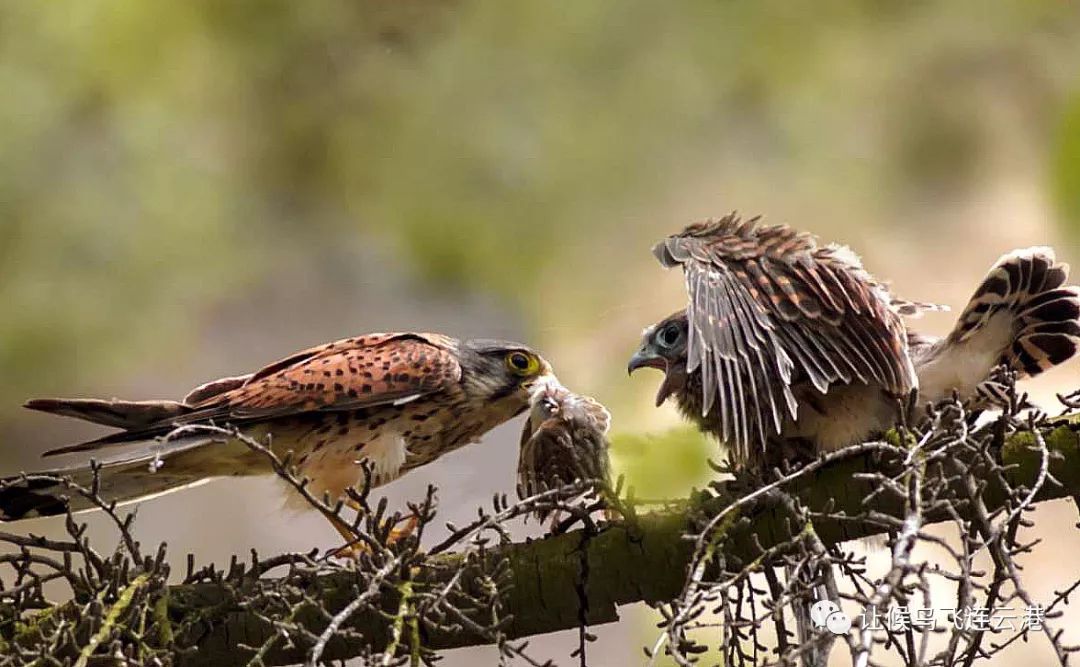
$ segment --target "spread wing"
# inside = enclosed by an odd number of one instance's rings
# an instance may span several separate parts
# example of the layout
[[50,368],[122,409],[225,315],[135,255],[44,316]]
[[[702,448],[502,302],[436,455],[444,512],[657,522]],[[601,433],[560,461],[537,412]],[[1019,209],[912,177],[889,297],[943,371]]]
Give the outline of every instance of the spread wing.
[[[100,448],[107,445],[148,439],[162,435],[181,425],[209,423],[238,425],[314,412],[351,410],[393,403],[405,403],[445,389],[460,381],[462,372],[457,360],[452,339],[426,334],[376,334],[337,341],[297,353],[250,375],[216,381],[195,389],[182,405],[183,412],[169,411],[167,418],[88,442],[49,451],[46,456]],[[72,400],[48,399],[48,410],[44,400],[28,406],[71,415]],[[112,411],[124,409],[125,402],[111,401]],[[60,411],[67,404],[68,412]]]
[[895,395],[905,395],[917,382],[905,345],[905,329],[886,289],[863,269],[857,257],[842,245],[818,248],[813,237],[784,226],[763,226],[732,216],[698,223],[656,245],[653,252],[665,267],[682,266],[689,296],[688,372],[700,369],[703,388],[703,415],[717,408],[725,439],[745,453],[754,440],[763,446],[769,433],[779,433],[785,413],[795,418],[798,406],[791,389],[792,382],[807,381],[823,393],[833,382],[878,384]]

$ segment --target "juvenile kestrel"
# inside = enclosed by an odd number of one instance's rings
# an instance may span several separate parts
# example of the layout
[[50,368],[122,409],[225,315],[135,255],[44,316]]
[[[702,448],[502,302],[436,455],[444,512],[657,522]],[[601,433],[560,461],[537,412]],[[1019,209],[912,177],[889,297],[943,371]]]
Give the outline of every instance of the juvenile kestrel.
[[[529,416],[523,428],[519,457],[517,490],[519,497],[523,499],[579,481],[595,481],[610,485],[607,431],[610,426],[610,414],[606,408],[592,398],[575,394],[552,378],[536,383],[533,388]],[[536,513],[539,521],[544,522],[549,514],[545,509]]]
[[[523,412],[528,407],[530,387],[539,379],[553,375],[550,365],[535,352],[517,343],[481,340],[462,341],[432,333],[377,333],[340,340],[299,352],[248,375],[226,378],[199,386],[181,401],[132,401],[84,399],[34,399],[26,407],[124,429],[95,440],[46,452],[46,456],[91,451],[99,457],[114,446],[129,445],[120,455],[102,459],[101,496],[123,502],[161,494],[217,477],[272,473],[265,456],[236,441],[223,443],[205,434],[196,433],[161,439],[179,426],[227,423],[259,441],[271,436],[272,449],[280,454],[291,450],[300,475],[309,479],[317,498],[326,492],[334,499],[364,480],[360,461],[368,461],[373,472],[372,485],[380,485],[478,439],[489,430]],[[0,490],[0,518],[7,521],[49,515],[89,508],[88,502],[76,496],[65,502],[59,485],[29,483],[11,477]],[[92,477],[88,466],[49,471],[74,477],[77,482],[88,483]]]
[[844,245],[818,246],[813,236],[782,226],[764,226],[732,216],[697,223],[655,246],[654,253],[665,267],[683,266],[690,306],[648,328],[628,370],[651,366],[665,371],[656,404],[673,395],[683,415],[731,446],[736,461],[759,461],[772,437],[806,440],[815,452],[829,451],[859,442],[897,423],[897,401],[916,388],[921,405],[943,399],[955,390],[964,400],[979,396],[996,368],[1002,363],[1022,377],[1036,375],[1073,357],[1080,343],[1080,289],[1065,285],[1069,266],[1055,261],[1053,250],[1043,247],[1018,250],[1001,257],[981,283],[948,337],[930,338],[908,330],[902,317],[933,307],[898,300],[863,268],[858,257]]

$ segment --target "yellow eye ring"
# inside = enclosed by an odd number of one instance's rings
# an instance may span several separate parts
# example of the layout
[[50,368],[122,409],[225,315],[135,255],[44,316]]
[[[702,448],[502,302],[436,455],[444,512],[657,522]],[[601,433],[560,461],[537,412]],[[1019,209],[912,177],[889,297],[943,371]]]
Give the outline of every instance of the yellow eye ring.
[[515,351],[506,355],[505,360],[506,365],[509,371],[520,376],[527,376],[536,374],[539,370],[540,366],[539,360],[534,356],[519,351]]

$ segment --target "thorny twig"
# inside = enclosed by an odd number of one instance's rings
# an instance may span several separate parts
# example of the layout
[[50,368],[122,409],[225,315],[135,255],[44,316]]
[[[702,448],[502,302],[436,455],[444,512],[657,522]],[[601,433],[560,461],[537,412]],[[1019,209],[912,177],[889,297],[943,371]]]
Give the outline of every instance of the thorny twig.
[[[283,555],[262,559],[253,551],[248,565],[234,557],[227,568],[197,567],[190,555],[184,584],[215,583],[227,588],[233,597],[227,603],[255,614],[275,630],[262,644],[250,647],[249,665],[264,665],[271,652],[283,647],[306,648],[308,665],[330,664],[327,653],[333,639],[362,640],[349,626],[349,619],[362,610],[386,616],[395,632],[388,649],[367,653],[366,662],[391,666],[403,660],[431,664],[437,657],[422,646],[423,629],[450,629],[467,624],[472,632],[489,636],[506,660],[522,659],[533,665],[543,664],[529,657],[526,644],[505,639],[500,582],[506,566],[488,554],[489,532],[507,542],[507,523],[546,508],[591,524],[590,511],[567,501],[595,490],[595,484],[579,482],[512,503],[503,495],[493,499],[494,511],[479,510],[477,519],[460,528],[451,526],[451,535],[429,551],[421,550],[420,538],[436,516],[437,501],[434,488],[409,509],[419,520],[413,536],[392,542],[390,535],[398,515],[387,516],[385,501],[372,508],[369,502],[371,472],[362,461],[364,483],[339,501],[315,497],[290,464],[291,454],[274,452],[270,442],[260,442],[231,427],[183,426],[166,435],[167,440],[198,432],[220,442],[237,441],[266,457],[275,473],[317,511],[349,531],[355,558],[333,558],[340,550]],[[134,514],[119,515],[113,502],[99,494],[102,467],[94,465],[92,482],[85,488],[64,477],[25,474],[10,484],[56,483],[81,496],[109,516],[119,535],[119,544],[109,558],[92,549],[84,526],[69,513],[64,520],[70,539],[62,540],[0,532],[0,540],[17,550],[0,556],[0,567],[8,565],[11,575],[0,580],[0,666],[51,664],[68,656],[82,666],[99,656],[126,655],[127,665],[171,664],[195,647],[184,643],[189,618],[175,625],[167,613],[169,569],[163,544],[153,559],[142,555],[133,531]],[[327,608],[315,583],[333,572],[348,575],[353,583],[351,597],[334,612]],[[433,554],[452,550],[462,554],[457,572],[433,584],[413,578],[428,564]],[[57,580],[67,581],[69,602],[54,603],[46,594],[46,585]],[[488,586],[478,591],[464,588],[464,571],[482,569]],[[320,632],[312,632],[300,618],[312,613],[326,621]],[[357,513],[351,521],[342,515],[350,506]]]
[[[998,418],[980,423],[956,397],[929,408],[922,424],[902,424],[885,440],[841,450],[795,468],[771,473],[771,477],[727,468],[750,492],[733,498],[691,532],[694,548],[683,591],[674,601],[660,607],[663,631],[648,652],[654,658],[663,651],[678,665],[694,665],[708,649],[721,650],[728,665],[817,665],[827,660],[829,642],[835,635],[823,627],[794,643],[790,628],[814,601],[826,600],[863,610],[850,632],[843,632],[854,666],[881,664],[889,652],[904,665],[971,665],[994,657],[1018,639],[1027,640],[1032,631],[1042,631],[1060,665],[1080,648],[1066,645],[1053,621],[1080,580],[1064,588],[1055,598],[1041,605],[1028,588],[1018,557],[1032,552],[1038,542],[1021,542],[1023,529],[1033,526],[1024,516],[1047,485],[1061,486],[1051,473],[1053,453],[1043,434],[1070,420],[1050,419],[1040,413],[1018,414],[1028,403],[1014,392],[1011,376],[1006,379],[1007,404]],[[831,499],[820,507],[806,508],[794,492],[796,485],[836,460],[869,452],[892,461],[859,477],[870,489],[861,502],[865,511],[855,516],[836,511]],[[813,521],[883,526],[889,529],[891,558],[884,571],[870,574],[865,560],[815,546]],[[737,534],[743,513],[761,511],[762,505],[784,513],[788,536],[749,562],[730,562],[723,544]],[[1032,482],[1027,488],[1011,485],[1011,470],[1002,460],[1002,443],[1014,434],[1026,435],[1038,458]],[[938,628],[911,624],[911,612],[917,600],[929,610],[933,579],[958,591],[953,614]],[[1032,624],[1010,630],[995,623],[973,624],[970,617],[1021,603]],[[1061,398],[1067,410],[1060,416],[1073,418],[1080,409],[1080,391]],[[923,530],[929,520],[952,519],[953,535]],[[763,655],[759,637],[769,628],[775,639],[771,655]],[[989,551],[994,568],[989,574],[976,567],[975,558]],[[712,484],[710,491],[716,500],[730,491],[731,485]],[[917,551],[921,548],[937,552],[932,560]],[[775,574],[779,565],[789,573],[784,581]],[[880,612],[885,623],[868,624]],[[944,648],[932,655],[931,643]],[[899,513],[880,508],[899,506]]]
[[[1028,641],[1036,627],[994,628],[964,625],[958,612],[939,630],[888,623],[874,628],[855,614],[853,631],[836,634],[813,623],[812,603],[828,599],[850,610],[908,609],[917,602],[928,609],[943,585],[954,590],[957,609],[1017,605],[1039,609],[1019,560],[1039,545],[1030,539],[1030,511],[1042,492],[1059,484],[1051,470],[1056,453],[1043,435],[1062,421],[1039,414],[1024,416],[1010,381],[1003,415],[981,423],[955,397],[931,408],[922,423],[901,425],[887,437],[778,470],[744,471],[725,469],[736,476],[682,502],[679,510],[693,517],[687,535],[691,556],[681,593],[660,608],[662,631],[648,653],[669,656],[678,665],[696,664],[710,649],[721,652],[725,665],[823,665],[836,646],[845,646],[854,665],[877,665],[891,658],[907,665],[970,665],[992,659],[1020,639]],[[187,564],[185,585],[212,584],[229,592],[219,606],[252,614],[272,630],[248,649],[247,664],[264,665],[283,649],[304,656],[308,665],[329,664],[340,657],[341,642],[369,647],[360,655],[366,664],[432,664],[438,658],[423,642],[432,633],[468,632],[498,647],[500,663],[549,664],[531,656],[528,642],[509,639],[506,599],[509,566],[498,548],[511,540],[511,523],[544,510],[569,517],[558,529],[582,524],[579,648],[570,659],[585,665],[588,575],[605,564],[587,560],[588,541],[606,529],[592,519],[596,506],[581,507],[568,499],[594,494],[634,525],[636,503],[622,499],[622,481],[615,490],[580,481],[517,502],[498,495],[465,526],[448,525],[449,535],[424,549],[422,537],[436,519],[438,504],[434,488],[409,508],[419,524],[414,536],[393,542],[389,535],[399,516],[370,501],[370,471],[364,468],[365,483],[341,500],[315,497],[290,465],[291,456],[229,427],[185,427],[171,438],[199,429],[217,439],[238,441],[266,457],[275,473],[316,510],[347,529],[355,558],[333,558],[336,550],[234,559],[224,568]],[[74,517],[65,517],[66,539],[53,539],[0,532],[9,552],[0,556],[0,666],[93,663],[103,656],[127,665],[175,665],[197,646],[202,619],[169,615],[169,568],[163,544],[154,554],[145,554],[133,533],[134,514],[122,514],[101,494],[97,467],[87,487],[59,477],[25,476],[9,483],[59,483],[106,513],[119,538],[115,550],[100,552]],[[868,489],[856,514],[839,512],[841,489],[823,502],[809,503],[798,489],[812,484],[823,469],[856,456],[871,461],[855,481]],[[889,534],[890,557],[883,571],[872,570],[866,558],[818,536],[815,523],[866,525]],[[1078,649],[1065,643],[1054,620],[1080,585],[1070,581],[1042,605],[1041,630],[1059,664]],[[782,534],[739,560],[729,544],[758,512],[775,512]],[[1038,463],[1027,487],[1019,486],[1002,453],[1004,441],[1025,434]],[[384,618],[390,645],[380,650],[352,624],[358,616]],[[1080,409],[1080,391],[1061,398],[1068,417]],[[946,521],[947,532],[928,525]],[[332,577],[339,587],[324,588]]]

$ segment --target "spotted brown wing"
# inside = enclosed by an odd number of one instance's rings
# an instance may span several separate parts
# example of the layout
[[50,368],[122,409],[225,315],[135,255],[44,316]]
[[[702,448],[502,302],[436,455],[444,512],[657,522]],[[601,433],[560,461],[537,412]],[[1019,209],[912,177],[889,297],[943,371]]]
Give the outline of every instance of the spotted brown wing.
[[461,369],[453,352],[423,336],[411,333],[388,337],[362,337],[331,343],[294,356],[259,371],[241,386],[217,396],[208,397],[201,406],[196,406],[198,412],[208,411],[211,417],[239,419],[287,416],[301,412],[347,410],[387,403],[411,401],[460,381]]
[[795,417],[798,405],[790,386],[796,381],[808,381],[821,392],[834,383],[876,383],[895,395],[905,395],[917,382],[904,342],[905,330],[898,314],[891,309],[888,291],[868,275],[852,252],[841,246],[817,247],[814,237],[783,226],[764,226],[733,216],[696,223],[657,245],[653,252],[665,267],[683,266],[689,298],[688,372],[700,369],[703,388],[703,415],[717,408],[724,438],[745,455],[753,441],[763,446],[769,433],[779,433],[785,414]]
[[205,385],[192,392],[200,401],[185,406],[187,411],[166,420],[80,444],[49,451],[46,456],[100,448],[106,445],[146,439],[162,435],[181,425],[208,423],[237,425],[311,412],[350,410],[397,402],[404,403],[447,388],[461,380],[461,372],[451,340],[434,334],[376,334],[337,341],[297,353],[248,376],[229,378]]

